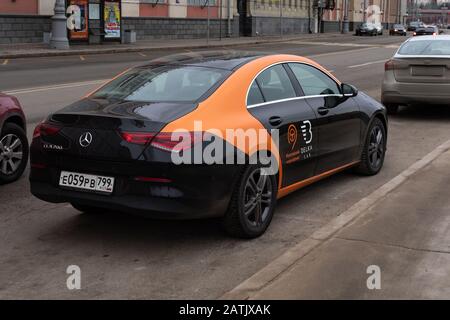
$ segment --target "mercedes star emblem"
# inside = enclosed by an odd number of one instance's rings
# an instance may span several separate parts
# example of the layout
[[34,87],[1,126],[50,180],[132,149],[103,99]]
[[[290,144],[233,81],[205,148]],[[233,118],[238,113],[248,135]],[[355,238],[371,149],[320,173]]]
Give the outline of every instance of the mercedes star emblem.
[[82,147],[88,147],[91,143],[93,138],[91,133],[90,132],[86,132],[82,134],[79,139],[79,142]]

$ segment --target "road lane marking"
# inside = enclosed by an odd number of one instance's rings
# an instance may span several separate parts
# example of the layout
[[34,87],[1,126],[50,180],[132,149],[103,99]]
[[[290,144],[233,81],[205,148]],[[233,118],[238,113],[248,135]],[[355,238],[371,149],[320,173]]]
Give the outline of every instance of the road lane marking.
[[292,41],[294,42],[290,42],[290,43],[306,45],[310,45],[315,46],[313,45],[328,46],[335,46],[354,47],[381,47],[384,45],[374,44],[366,44],[348,43],[328,42],[323,42],[305,41]]
[[102,80],[96,80],[81,82],[73,83],[69,83],[57,85],[38,87],[21,89],[6,91],[3,92],[10,95],[28,94],[27,93],[39,92],[53,90],[68,88],[87,86],[99,84],[103,84],[110,79],[104,79]]
[[5,59],[2,64],[3,65],[7,65],[9,61],[8,59]]
[[347,47],[356,47],[354,48],[362,47],[383,48],[397,48],[401,45],[391,44],[373,44],[353,43],[349,43],[329,42],[325,42],[303,41],[291,41],[293,42],[288,42],[286,43],[294,44],[298,44],[316,46],[326,46]]
[[313,58],[330,56],[335,55],[343,54],[354,53],[363,51],[367,51],[371,50],[378,49],[377,47],[368,47],[370,48],[354,49],[339,51],[329,52],[317,54],[305,55],[306,57]]
[[147,57],[147,55],[141,52],[138,52],[139,55],[143,57]]
[[80,55],[79,58],[80,56],[80,60],[85,61],[85,60],[84,56]]
[[375,64],[385,63],[388,60],[386,59],[382,60],[381,60],[369,62],[361,64],[356,65],[348,66],[348,68],[356,68],[363,67]]
[[311,235],[286,251],[250,277],[220,297],[221,300],[240,300],[249,299],[285,273],[303,258],[321,246],[329,240],[342,229],[363,216],[368,213],[370,208],[376,205],[381,200],[391,192],[407,181],[412,176],[430,164],[440,156],[450,150],[450,139],[429,153],[383,185],[368,195],[357,202],[348,209],[322,227],[317,230]]

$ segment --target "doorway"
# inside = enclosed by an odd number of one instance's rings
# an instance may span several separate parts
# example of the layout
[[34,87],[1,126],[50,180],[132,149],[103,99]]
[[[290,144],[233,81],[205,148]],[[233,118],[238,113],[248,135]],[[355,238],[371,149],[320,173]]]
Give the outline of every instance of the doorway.
[[239,36],[251,36],[251,21],[250,17],[247,17],[248,9],[248,0],[237,0],[237,9],[239,16]]

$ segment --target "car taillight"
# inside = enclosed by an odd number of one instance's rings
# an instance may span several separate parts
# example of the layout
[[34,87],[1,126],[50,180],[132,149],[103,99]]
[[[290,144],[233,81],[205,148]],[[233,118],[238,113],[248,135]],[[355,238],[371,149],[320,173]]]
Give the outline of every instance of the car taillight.
[[148,144],[153,138],[156,135],[153,133],[133,132],[120,132],[121,137],[126,141],[129,143],[144,145]]
[[385,71],[394,70],[394,61],[392,60],[388,60],[385,64]]
[[203,132],[179,132],[171,133],[161,132],[151,141],[151,146],[165,151],[174,152],[178,152],[192,148],[196,144],[203,141]]
[[34,130],[33,135],[33,139],[42,136],[49,136],[57,134],[61,129],[61,127],[57,126],[47,123],[43,122],[43,123],[38,124]]

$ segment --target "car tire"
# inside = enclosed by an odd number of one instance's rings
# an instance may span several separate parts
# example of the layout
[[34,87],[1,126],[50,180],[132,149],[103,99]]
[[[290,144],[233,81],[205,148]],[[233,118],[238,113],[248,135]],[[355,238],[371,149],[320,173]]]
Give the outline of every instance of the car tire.
[[228,209],[225,215],[222,219],[222,224],[226,232],[230,235],[234,237],[250,239],[259,237],[266,231],[272,219],[276,205],[277,195],[277,183],[275,175],[260,175],[266,169],[260,165],[250,165],[243,170],[233,192]]
[[369,176],[376,175],[381,169],[383,167],[386,149],[387,138],[385,125],[379,118],[375,118],[372,122],[369,128],[367,137],[364,145],[360,163],[355,169],[356,173]]
[[[19,125],[12,123],[6,123],[3,128],[0,135],[0,184],[10,183],[19,179],[22,175],[28,163],[29,147],[25,131]],[[18,157],[20,153],[21,158]]]
[[71,203],[72,207],[73,207],[77,210],[83,213],[90,214],[98,214],[104,212],[104,209],[86,205],[84,205],[76,203]]
[[387,113],[393,115],[393,114],[397,114],[399,109],[399,105],[395,104],[386,104],[385,106],[387,110]]

